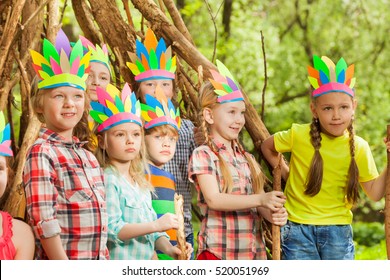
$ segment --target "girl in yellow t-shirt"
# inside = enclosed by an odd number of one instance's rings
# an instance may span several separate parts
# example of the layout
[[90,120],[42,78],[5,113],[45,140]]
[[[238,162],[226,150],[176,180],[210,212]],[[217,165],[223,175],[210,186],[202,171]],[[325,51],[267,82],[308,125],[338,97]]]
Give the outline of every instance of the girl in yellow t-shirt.
[[[368,143],[360,137],[354,134],[353,123],[354,115],[357,104],[354,89],[354,65],[348,66],[342,57],[336,65],[327,57],[313,56],[314,67],[308,66],[309,80],[314,89],[311,95],[312,99],[310,106],[313,117],[312,124],[293,124],[289,130],[277,133],[265,140],[262,146],[262,152],[267,161],[273,166],[277,165],[278,153],[291,152],[291,158],[289,167],[283,163],[282,176],[287,181],[285,191],[287,199],[285,206],[289,215],[288,223],[281,228],[282,258],[299,260],[304,259],[316,260],[323,259],[354,259],[354,248],[351,225],[352,221],[352,205],[356,203],[359,197],[358,187],[360,183],[369,198],[378,201],[385,195],[385,172],[379,175]],[[385,144],[390,150],[390,141]]]

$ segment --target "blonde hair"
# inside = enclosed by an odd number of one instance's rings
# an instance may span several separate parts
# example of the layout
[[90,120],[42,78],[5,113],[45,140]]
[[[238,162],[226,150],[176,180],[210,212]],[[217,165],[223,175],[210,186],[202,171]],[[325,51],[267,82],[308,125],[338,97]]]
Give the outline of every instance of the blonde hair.
[[[141,126],[141,146],[140,151],[136,158],[131,161],[129,169],[129,174],[133,179],[141,188],[145,188],[150,190],[150,191],[154,192],[154,188],[151,184],[146,178],[146,173],[149,174],[150,172],[146,156],[146,148],[144,142],[144,130]],[[111,164],[110,159],[107,153],[105,148],[103,149],[99,143],[95,150],[95,155],[100,164],[102,168],[112,167],[116,170],[114,166]],[[104,141],[104,147],[107,141],[107,131],[97,133],[98,141]]]
[[[77,124],[73,129],[73,135],[77,137],[81,142],[85,142],[84,148],[90,151],[94,151],[95,148],[93,144],[93,135],[88,125],[89,105],[90,101],[89,96],[84,90],[84,109],[83,114],[80,120]],[[52,89],[38,89],[38,84],[39,80],[37,76],[35,76],[32,83],[31,90],[31,102],[32,108],[38,119],[41,123],[45,123],[45,119],[43,114],[37,111],[42,110],[44,106],[44,94]]]
[[[321,189],[322,182],[323,178],[323,160],[320,151],[322,138],[320,133],[321,129],[319,119],[313,117],[310,129],[310,137],[311,143],[315,150],[311,163],[306,183],[306,189],[304,193],[310,196],[314,196],[318,194]],[[347,129],[349,134],[349,141],[351,160],[349,167],[348,174],[348,179],[346,191],[346,195],[347,199],[350,204],[354,204],[358,201],[359,197],[359,172],[355,158],[354,132],[353,123],[352,119]],[[314,100],[311,102],[315,102],[315,98]]]
[[[199,116],[198,116],[201,123],[201,127],[205,138],[205,142],[210,148],[218,157],[221,169],[221,174],[225,181],[224,185],[221,188],[223,193],[231,193],[233,186],[233,180],[229,169],[225,161],[219,153],[217,147],[210,137],[210,129],[209,125],[206,121],[203,116],[203,111],[207,108],[211,110],[220,105],[217,101],[217,95],[215,94],[213,85],[208,81],[202,85],[199,94],[198,103],[200,110]],[[255,193],[260,193],[264,188],[265,178],[266,178],[259,165],[250,153],[246,152],[242,145],[236,140],[233,142],[238,146],[239,150],[245,157],[248,163],[250,169],[251,175],[252,188]]]

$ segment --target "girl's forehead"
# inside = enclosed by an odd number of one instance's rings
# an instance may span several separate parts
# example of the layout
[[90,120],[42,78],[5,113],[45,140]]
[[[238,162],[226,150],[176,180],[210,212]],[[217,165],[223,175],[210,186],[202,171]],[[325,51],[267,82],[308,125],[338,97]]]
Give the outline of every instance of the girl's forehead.
[[245,103],[244,101],[233,101],[231,102],[219,103],[220,106],[219,107],[226,109],[244,109],[246,108]]
[[351,102],[351,104],[353,100],[352,97],[342,92],[330,92],[317,97],[314,99],[315,103],[319,104],[326,103],[340,103],[338,102],[346,103]]

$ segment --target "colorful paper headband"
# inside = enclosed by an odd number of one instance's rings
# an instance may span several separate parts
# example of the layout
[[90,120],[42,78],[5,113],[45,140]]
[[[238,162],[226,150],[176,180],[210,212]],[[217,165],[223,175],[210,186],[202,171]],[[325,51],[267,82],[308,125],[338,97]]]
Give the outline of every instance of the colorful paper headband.
[[108,84],[105,90],[99,87],[96,89],[98,100],[98,102],[92,100],[91,105],[92,109],[90,112],[91,117],[99,124],[97,131],[102,132],[120,124],[128,122],[137,124],[142,126],[142,122],[140,117],[141,113],[140,102],[136,98],[135,93],[131,91],[131,87],[126,83],[121,93],[115,86]]
[[135,81],[140,82],[147,80],[158,79],[175,79],[176,63],[176,56],[172,57],[172,53],[170,45],[167,49],[164,39],[162,38],[157,42],[156,36],[152,30],[148,29],[146,32],[144,43],[141,43],[137,38],[136,43],[136,54],[130,54],[131,62],[127,62],[127,65],[135,76]]
[[312,97],[316,98],[321,95],[332,92],[342,92],[351,96],[354,97],[354,92],[353,88],[355,84],[356,78],[353,77],[354,73],[354,64],[347,66],[346,61],[342,58],[338,61],[336,65],[328,57],[324,56],[320,57],[315,55],[314,54],[313,59],[314,68],[310,66],[307,67],[309,76],[308,77],[311,84],[315,90],[312,93]]
[[91,53],[90,62],[96,62],[104,64],[109,70],[111,74],[111,69],[110,65],[109,58],[108,50],[106,44],[103,44],[101,48],[99,45],[94,46],[93,43],[86,38],[80,35],[79,36],[79,37],[81,41],[84,48],[84,53],[88,52],[89,50]]
[[0,112],[0,156],[13,156],[13,152],[11,148],[10,131],[10,126],[9,122],[7,125],[5,122],[5,118],[3,112]]
[[217,102],[220,103],[232,102],[244,100],[243,95],[239,87],[239,85],[235,80],[233,76],[224,64],[218,60],[216,60],[217,66],[219,72],[210,69],[213,79],[209,79],[212,84],[214,88],[214,92],[218,95]]
[[168,124],[172,126],[177,130],[179,130],[181,123],[179,108],[175,109],[173,104],[165,95],[160,87],[157,87],[155,91],[155,97],[148,94],[145,95],[146,104],[141,103],[141,115],[145,122],[144,128],[147,129],[154,127]]
[[38,84],[38,89],[53,88],[64,86],[70,86],[85,90],[86,86],[85,82],[88,76],[89,68],[90,53],[84,54],[81,41],[79,39],[72,48],[69,40],[63,31],[59,30],[56,40],[55,46],[45,38],[43,44],[43,56],[39,53],[33,50],[30,51],[33,62],[33,68],[41,80]]

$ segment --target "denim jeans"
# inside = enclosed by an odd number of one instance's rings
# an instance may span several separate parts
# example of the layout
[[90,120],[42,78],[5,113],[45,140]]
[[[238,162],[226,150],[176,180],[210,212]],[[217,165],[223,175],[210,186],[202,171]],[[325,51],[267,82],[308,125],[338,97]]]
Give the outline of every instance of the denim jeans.
[[[193,248],[194,246],[194,238],[193,233],[191,233],[187,235],[186,238],[186,242],[190,243]],[[194,258],[194,251],[193,251],[191,256],[191,260],[195,259]]]
[[287,260],[353,260],[355,251],[354,247],[352,229],[351,225],[310,225],[300,224],[288,221],[286,225],[281,228],[282,259]]

